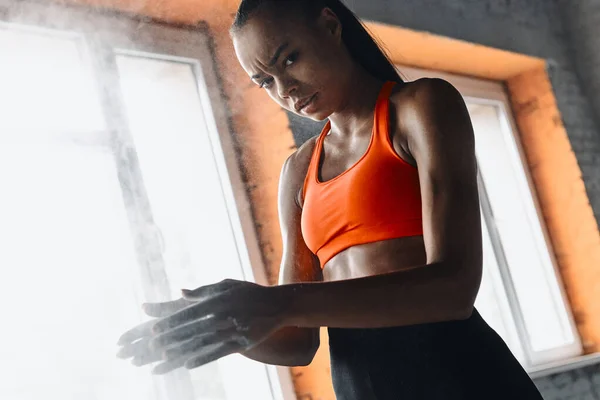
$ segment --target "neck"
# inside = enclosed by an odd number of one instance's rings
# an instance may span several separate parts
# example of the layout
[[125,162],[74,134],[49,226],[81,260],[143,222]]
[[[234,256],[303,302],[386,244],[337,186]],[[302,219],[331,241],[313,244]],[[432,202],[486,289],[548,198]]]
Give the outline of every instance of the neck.
[[344,96],[346,100],[337,112],[333,113],[329,118],[331,125],[331,130],[334,135],[338,135],[347,136],[359,130],[366,125],[372,123],[374,109],[379,93],[384,82],[372,76],[363,69],[358,66],[349,78],[348,91]]

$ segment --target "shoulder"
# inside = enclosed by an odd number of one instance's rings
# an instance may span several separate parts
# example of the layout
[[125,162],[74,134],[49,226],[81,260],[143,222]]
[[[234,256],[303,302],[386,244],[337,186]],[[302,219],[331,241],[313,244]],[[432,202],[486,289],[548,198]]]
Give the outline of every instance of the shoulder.
[[470,129],[462,129],[470,125],[470,120],[464,100],[459,91],[450,83],[442,79],[434,78],[424,78],[414,81],[405,83],[396,90],[390,97],[390,101],[395,113],[397,127],[408,137],[416,135],[440,135],[446,132],[457,132],[453,135],[469,134]]
[[283,165],[280,176],[279,187],[279,200],[280,204],[290,204],[292,199],[300,208],[303,201],[302,196],[304,183],[318,136],[308,140],[303,144],[293,153],[287,158]]
[[451,92],[458,93],[457,89],[449,82],[440,78],[420,78],[420,79],[405,82],[401,85],[399,85],[399,89],[395,89],[395,94],[403,94],[404,96],[415,97],[429,96],[435,94],[447,95]]
[[280,185],[296,192],[302,187],[307,173],[318,136],[309,139],[287,158],[282,167]]
[[405,83],[397,88],[390,97],[390,102],[393,105],[398,116],[411,116],[415,117],[433,113],[438,113],[451,108],[459,107],[464,105],[464,101],[458,90],[450,82],[437,78],[423,78],[418,80]]
[[318,137],[318,135],[309,139],[304,143],[293,153],[288,157],[284,163],[282,173],[286,175],[306,175]]

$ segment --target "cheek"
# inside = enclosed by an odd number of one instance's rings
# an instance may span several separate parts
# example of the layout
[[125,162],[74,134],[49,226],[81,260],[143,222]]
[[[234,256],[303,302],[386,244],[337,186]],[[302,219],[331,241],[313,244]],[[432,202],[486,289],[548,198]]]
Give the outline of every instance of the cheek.
[[307,66],[307,68],[302,71],[302,75],[299,80],[304,84],[303,93],[309,93],[315,91],[321,92],[322,100],[327,104],[331,104],[332,100],[336,100],[331,97],[339,90],[337,90],[344,80],[340,73],[335,63],[326,64],[321,61]]
[[316,49],[311,60],[311,64],[313,64],[313,67],[321,76],[329,78],[337,76],[342,68],[343,67],[340,63],[340,57],[335,50],[329,50],[323,46]]

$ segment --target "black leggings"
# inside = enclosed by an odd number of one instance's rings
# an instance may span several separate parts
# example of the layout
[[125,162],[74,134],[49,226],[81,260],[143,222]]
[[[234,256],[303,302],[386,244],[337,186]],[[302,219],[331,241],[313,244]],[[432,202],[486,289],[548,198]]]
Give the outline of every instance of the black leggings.
[[513,400],[544,400],[532,381],[497,333],[475,311],[468,320],[425,324],[412,326],[377,329],[347,329],[329,328],[329,337],[332,377],[337,400]]

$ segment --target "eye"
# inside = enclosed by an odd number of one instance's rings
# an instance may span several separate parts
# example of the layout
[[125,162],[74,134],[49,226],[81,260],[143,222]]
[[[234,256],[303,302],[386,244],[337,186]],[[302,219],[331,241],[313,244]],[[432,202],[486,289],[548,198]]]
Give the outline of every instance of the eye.
[[266,88],[268,89],[272,83],[273,82],[273,78],[268,78],[260,82],[259,87],[262,88]]
[[295,53],[291,53],[284,61],[284,65],[287,67],[292,65],[298,58],[298,52],[293,52]]

